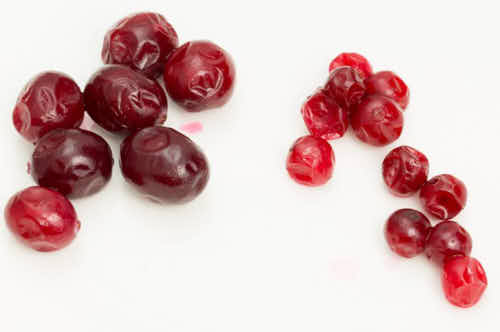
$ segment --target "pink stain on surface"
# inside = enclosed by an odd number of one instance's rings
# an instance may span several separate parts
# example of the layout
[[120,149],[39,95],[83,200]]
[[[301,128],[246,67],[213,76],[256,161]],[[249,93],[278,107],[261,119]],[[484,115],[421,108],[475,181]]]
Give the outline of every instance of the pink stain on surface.
[[27,173],[30,174],[31,174],[31,164],[28,160],[27,165]]
[[349,281],[357,279],[359,272],[360,268],[359,264],[356,260],[349,258],[342,258],[340,259],[336,259],[331,262],[331,268],[333,273],[333,277],[338,280]]
[[185,124],[180,127],[181,131],[183,131],[189,134],[195,134],[200,132],[203,130],[203,126],[201,122],[195,121],[194,122],[190,122]]

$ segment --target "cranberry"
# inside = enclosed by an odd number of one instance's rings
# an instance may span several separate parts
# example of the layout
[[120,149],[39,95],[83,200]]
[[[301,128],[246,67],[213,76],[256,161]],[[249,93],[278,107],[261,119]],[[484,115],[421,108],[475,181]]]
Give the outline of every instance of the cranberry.
[[357,72],[352,67],[340,67],[331,72],[325,87],[325,93],[335,100],[340,106],[349,111],[359,103],[365,94],[365,86],[363,81]]
[[80,89],[73,79],[63,73],[55,72],[44,72],[33,78],[25,87],[19,96],[13,114],[13,123],[18,132],[26,139],[31,142],[35,143],[44,135],[50,131],[57,128],[75,128],[79,127],[83,120],[84,114],[84,106],[82,93]]
[[339,67],[347,66],[351,67],[356,70],[361,78],[364,79],[372,75],[372,68],[370,64],[366,58],[359,54],[355,53],[342,53],[336,57],[330,64],[329,69],[330,72]]
[[166,120],[167,112],[167,99],[162,88],[158,83],[127,67],[118,65],[108,65],[103,68],[93,75],[86,87],[84,91],[84,95],[86,110],[95,122],[110,132],[133,131],[157,124],[161,124]]
[[43,137],[36,146],[32,158],[32,176],[39,185],[52,189],[68,197],[75,198],[91,195],[104,187],[111,178],[113,162],[111,149],[104,139],[94,133],[80,129],[60,129],[51,132]]
[[235,68],[231,56],[221,48],[213,43],[208,41],[193,41],[185,44],[174,51],[166,63],[164,79],[166,89],[172,99],[187,110],[194,112],[222,106],[228,101],[232,94],[235,80]]
[[426,156],[418,150],[408,146],[401,146],[392,150],[385,158],[383,162],[383,178],[392,193],[397,196],[406,197],[413,195],[418,191],[427,180],[429,169],[429,162]]
[[378,94],[383,95],[392,99],[396,101],[400,105],[403,110],[408,106],[409,100],[409,90],[407,86],[401,78],[394,73],[390,71],[382,71],[372,75],[365,80],[367,94]]
[[469,257],[459,257],[449,261],[444,267],[442,275],[442,284],[445,295],[449,302],[459,307],[466,308],[473,306],[479,301],[485,290],[488,284],[486,274],[481,264],[477,259]]
[[20,241],[36,250],[44,252],[58,250],[63,248],[72,242],[80,228],[80,224],[75,211],[70,201],[60,194],[51,190],[41,187],[30,187],[12,196],[5,209],[5,216],[8,227],[12,232]]
[[319,90],[313,95],[309,97],[302,107],[301,112],[305,123],[311,134],[315,136],[320,137],[326,140],[332,140],[342,137],[345,133],[348,127],[348,117],[347,112],[332,99],[325,95],[324,90]]
[[393,213],[386,222],[385,229],[385,238],[391,249],[399,255],[408,258],[414,257],[422,253],[425,248],[425,240],[428,233],[432,226],[426,216],[418,211],[410,209],[402,209]]
[[187,137],[173,129],[164,127],[149,127],[141,130],[127,137],[121,145],[121,155],[120,164],[122,172],[127,181],[152,200],[162,203],[182,203],[190,201],[197,197],[205,188],[209,178],[209,167],[207,159],[198,146]]
[[287,160],[287,170],[291,178],[302,185],[311,186],[319,186],[325,184],[332,176],[335,163],[335,156],[333,150],[328,142],[320,138],[312,136],[305,136],[298,139],[290,149]]
[[400,106],[390,99],[382,96],[372,95],[364,98],[353,113],[351,119],[351,124],[357,137],[364,142],[376,146],[382,146],[390,144],[399,138],[402,132],[404,121]]
[[425,250],[427,257],[439,265],[443,265],[451,258],[458,256],[469,256],[472,249],[472,239],[467,231],[454,221],[443,221],[432,228],[426,240],[426,246]]
[[427,212],[437,218],[444,220],[454,218],[465,207],[467,198],[467,191],[464,183],[452,175],[446,174],[442,174],[432,178],[423,185],[420,192],[420,199]]
[[178,37],[176,32],[161,14],[147,12],[149,13],[139,13],[131,15],[121,20],[106,33],[102,50],[102,58],[105,64],[121,64],[126,65],[133,69],[141,72],[145,75],[151,78],[155,78],[161,75],[164,69],[164,65],[168,56],[178,45]]

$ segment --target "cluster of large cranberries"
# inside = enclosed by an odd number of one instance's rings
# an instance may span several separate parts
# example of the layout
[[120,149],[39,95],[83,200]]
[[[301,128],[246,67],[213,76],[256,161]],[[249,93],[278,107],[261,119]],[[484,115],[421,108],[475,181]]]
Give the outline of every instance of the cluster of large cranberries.
[[187,137],[171,128],[161,126],[167,119],[167,96],[157,79],[163,77],[165,89],[173,100],[187,111],[200,111],[220,106],[226,103],[232,95],[235,77],[235,69],[231,56],[220,47],[209,41],[192,41],[179,46],[177,33],[162,15],[154,13],[139,13],[124,18],[108,31],[104,39],[102,58],[105,65],[90,78],[83,93],[72,78],[62,73],[52,71],[39,74],[28,83],[20,94],[13,112],[13,123],[18,132],[35,146],[31,162],[31,174],[38,186],[30,187],[15,194],[5,207],[5,217],[9,228],[22,242],[39,251],[51,251],[60,249],[71,243],[80,228],[80,222],[69,198],[80,198],[99,192],[110,180],[114,161],[111,150],[107,142],[97,134],[79,128],[86,112],[96,123],[109,132],[127,135],[121,144],[120,165],[124,178],[147,197],[162,203],[183,203],[193,200],[204,190],[209,177],[209,167],[207,159],[199,147]]

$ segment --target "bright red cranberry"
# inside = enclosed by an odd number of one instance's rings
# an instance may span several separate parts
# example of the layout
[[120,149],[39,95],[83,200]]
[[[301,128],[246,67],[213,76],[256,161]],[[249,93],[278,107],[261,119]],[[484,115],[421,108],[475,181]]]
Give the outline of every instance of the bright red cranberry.
[[365,86],[363,80],[353,68],[349,67],[340,67],[331,72],[327,82],[324,88],[326,94],[332,98],[343,108],[349,112],[359,104],[365,94]]
[[205,156],[199,147],[187,137],[173,129],[164,127],[149,127],[141,130],[127,137],[121,144],[121,155],[120,164],[122,172],[126,180],[149,198],[160,203],[182,203],[190,201],[197,197],[205,188],[209,178],[209,165]]
[[467,231],[454,221],[443,221],[432,228],[426,240],[426,246],[425,250],[427,257],[439,265],[443,265],[451,258],[458,256],[469,256],[472,249],[472,239]]
[[290,149],[287,160],[287,170],[291,178],[300,184],[308,186],[319,186],[325,184],[332,176],[335,163],[335,157],[334,152],[329,143],[323,139],[312,136],[305,136],[298,139]]
[[70,198],[77,198],[93,194],[103,188],[111,178],[113,162],[112,152],[106,141],[99,136],[91,132],[80,129],[60,129],[51,132],[43,137],[38,143],[33,153],[32,160],[32,176],[39,185],[56,191]]
[[355,53],[342,53],[336,57],[331,63],[329,69],[330,72],[339,67],[347,66],[351,67],[357,71],[362,79],[364,79],[372,75],[372,68],[370,64],[366,58],[359,54]]
[[403,110],[408,106],[409,100],[409,90],[407,86],[401,78],[394,73],[390,71],[382,71],[372,75],[365,80],[366,90],[367,94],[379,94],[390,98],[396,101],[400,105]]
[[392,100],[384,96],[372,95],[364,98],[352,114],[351,119],[351,124],[357,137],[362,141],[371,145],[378,146],[382,146],[390,144],[399,138],[402,132],[404,122],[403,115],[399,106]]
[[437,218],[445,220],[453,218],[460,213],[466,204],[467,198],[467,191],[463,182],[452,175],[446,174],[442,174],[432,178],[423,185],[420,192],[420,199],[427,212]]
[[402,209],[393,213],[386,222],[385,229],[385,237],[390,248],[399,255],[408,258],[414,257],[422,253],[425,248],[425,241],[428,233],[432,226],[426,216],[418,211],[411,209]]
[[102,50],[102,58],[105,64],[122,64],[140,72],[151,78],[155,78],[161,75],[164,69],[164,65],[168,56],[178,45],[178,37],[176,32],[161,14],[147,12],[149,13],[139,13],[131,15],[121,20],[106,33]]
[[480,263],[477,259],[469,257],[457,257],[457,258],[450,260],[444,267],[442,275],[442,284],[445,295],[449,302],[459,307],[466,308],[473,306],[480,300],[486,288],[488,283],[485,271]]
[[44,72],[33,78],[24,88],[18,98],[13,114],[13,123],[18,132],[26,139],[31,142],[35,143],[44,135],[50,131],[57,128],[75,128],[79,127],[83,120],[84,114],[84,106],[82,93],[80,89],[73,79],[63,73],[55,72]]
[[75,211],[70,201],[60,194],[51,190],[41,187],[30,187],[15,194],[9,201],[5,209],[5,217],[8,227],[11,231],[20,241],[36,250],[44,252],[52,251],[62,249],[72,242],[80,228],[80,224]]
[[207,41],[192,41],[181,46],[173,52],[166,63],[164,79],[166,89],[170,97],[188,111],[195,112],[217,107],[224,105],[231,97],[233,90],[235,78],[235,69],[233,61],[230,55],[223,49],[211,42]]
[[84,91],[84,95],[86,110],[95,122],[107,130],[112,132],[133,131],[157,124],[162,124],[167,118],[167,99],[162,88],[158,83],[127,67],[119,65],[108,65],[94,74],[88,83]]
[[348,127],[348,115],[346,110],[341,107],[332,99],[324,94],[324,90],[319,90],[313,95],[309,97],[302,107],[301,112],[305,123],[310,133],[314,136],[320,137],[326,140],[338,139],[344,135]]
[[407,197],[416,193],[427,180],[429,169],[429,162],[426,156],[418,150],[408,146],[401,146],[392,150],[384,159],[382,168],[384,181],[394,195],[402,197]]

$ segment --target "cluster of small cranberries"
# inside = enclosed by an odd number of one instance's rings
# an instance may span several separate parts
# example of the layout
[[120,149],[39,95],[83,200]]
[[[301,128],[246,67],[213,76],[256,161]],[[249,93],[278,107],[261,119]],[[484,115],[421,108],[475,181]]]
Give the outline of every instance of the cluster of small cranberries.
[[167,119],[167,98],[164,90],[157,80],[163,77],[166,93],[186,111],[197,112],[224,105],[232,95],[235,77],[235,69],[231,56],[218,46],[208,41],[192,41],[179,46],[177,33],[162,15],[154,13],[138,13],[124,18],[109,30],[104,39],[102,58],[106,65],[92,76],[82,92],[73,79],[63,73],[50,71],[39,74],[28,83],[20,94],[13,112],[13,123],[18,132],[35,146],[31,162],[31,173],[38,186],[30,187],[15,194],[5,207],[5,216],[8,227],[19,240],[38,251],[51,251],[60,249],[72,242],[80,228],[80,222],[69,198],[80,198],[99,192],[110,180],[114,161],[110,147],[104,139],[96,134],[79,128],[86,112],[100,126],[110,132],[125,136],[120,148],[120,168],[125,179],[145,196],[159,203],[183,203],[193,200],[204,190],[209,178],[209,164],[204,154],[194,142],[174,129],[161,126]]

